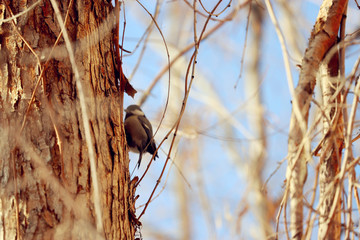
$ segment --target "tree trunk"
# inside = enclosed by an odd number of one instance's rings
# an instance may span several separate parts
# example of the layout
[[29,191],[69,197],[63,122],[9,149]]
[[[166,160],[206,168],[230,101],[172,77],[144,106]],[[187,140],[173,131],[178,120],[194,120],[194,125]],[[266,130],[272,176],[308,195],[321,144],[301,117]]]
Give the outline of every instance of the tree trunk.
[[290,228],[293,239],[302,239],[303,233],[303,187],[306,180],[307,172],[306,166],[307,161],[311,159],[310,150],[310,140],[306,135],[310,104],[316,81],[316,75],[319,69],[321,63],[326,54],[336,42],[341,19],[347,2],[346,0],[324,0],[322,4],[315,24],[309,40],[309,45],[305,53],[302,63],[298,86],[296,87],[293,102],[293,107],[290,125],[288,144],[288,157],[287,180],[289,186],[290,198]]
[[[334,95],[340,84],[338,73],[339,73],[338,54],[336,53],[328,64],[323,64],[320,68],[320,75],[319,79],[321,84],[322,97],[323,101],[323,132],[324,138],[321,150],[319,173],[319,198],[320,206],[319,210],[320,214],[319,219],[319,228],[318,239],[340,239],[341,227],[341,203],[340,199],[335,197],[336,193],[337,184],[331,185],[335,180],[336,175],[339,173],[339,168],[341,161],[342,143],[344,138],[342,131],[344,128],[342,113],[341,94],[336,97]],[[332,216],[331,209],[334,204],[336,206],[334,214]]]
[[[66,22],[66,29],[71,40],[85,98],[95,156],[96,169],[100,191],[101,228],[96,228],[96,220],[99,216],[95,212],[93,177],[90,170],[89,151],[85,138],[83,118],[79,103],[79,90],[76,85],[68,53],[61,37],[48,64],[45,63],[61,31],[54,9],[50,1],[40,1],[35,7],[13,20],[0,24],[0,44],[1,48],[0,69],[0,181],[1,188],[0,210],[0,235],[5,239],[133,239],[134,231],[128,209],[134,209],[133,192],[129,184],[128,158],[125,153],[123,128],[121,124],[119,93],[115,75],[113,30],[115,19],[111,1],[58,1],[61,15]],[[35,1],[28,1],[26,6],[20,1],[8,1],[0,3],[1,8],[5,9],[5,18],[9,18],[30,8]],[[41,70],[45,71],[38,87],[37,83]]]

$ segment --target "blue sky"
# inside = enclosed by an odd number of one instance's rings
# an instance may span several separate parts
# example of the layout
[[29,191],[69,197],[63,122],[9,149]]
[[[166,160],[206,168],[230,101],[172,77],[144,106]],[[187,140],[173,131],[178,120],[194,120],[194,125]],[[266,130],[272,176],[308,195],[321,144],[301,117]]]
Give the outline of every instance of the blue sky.
[[[215,232],[215,239],[256,239],[256,228],[258,224],[250,211],[239,221],[240,231],[235,232],[237,216],[243,199],[250,204],[252,199],[247,199],[247,180],[243,173],[238,161],[246,163],[248,139],[234,127],[232,133],[235,139],[223,139],[228,136],[224,131],[222,120],[204,99],[215,98],[203,89],[211,88],[223,108],[227,109],[242,126],[247,129],[245,84],[246,78],[246,61],[252,57],[245,53],[245,62],[243,74],[236,89],[234,87],[240,72],[240,63],[244,45],[247,10],[241,10],[233,21],[227,23],[207,40],[201,43],[197,60],[194,84],[180,131],[186,134],[178,136],[177,155],[172,157],[176,160],[184,161],[182,172],[191,187],[187,187],[192,225],[192,239],[211,239],[211,233]],[[264,40],[262,48],[261,67],[262,84],[261,88],[267,126],[267,150],[266,163],[263,173],[263,179],[267,179],[287,153],[287,134],[291,111],[291,98],[285,72],[280,45],[274,27],[265,11]],[[182,230],[179,228],[178,181],[184,181],[176,167],[171,167],[165,188],[160,195],[151,203],[142,219],[144,239],[155,239],[153,232],[163,233],[171,239],[178,239]],[[170,50],[170,58],[176,56],[175,52],[193,41],[191,9],[182,1],[164,1],[161,6],[158,24],[164,35]],[[154,29],[147,44],[143,59],[130,83],[139,91],[134,100],[126,95],[125,105],[136,103],[142,94],[158,73],[167,63],[165,48],[158,31]],[[125,49],[132,51],[151,20],[145,11],[134,1],[125,1],[126,17]],[[297,14],[293,20],[298,23],[300,49],[303,54],[320,6],[320,1],[303,1],[299,3],[293,1],[289,4],[295,9]],[[166,74],[153,90],[152,94],[142,107],[147,116],[151,121],[155,130],[158,126],[160,117],[165,105],[168,79]],[[171,103],[180,107],[182,96],[181,87],[184,82],[184,75],[192,50],[182,58],[182,63],[171,69]],[[146,201],[161,171],[166,155],[162,152],[159,159],[152,164],[150,171],[136,191],[140,197],[136,204],[140,205]],[[282,184],[285,179],[286,161],[268,183],[268,192],[271,197],[282,197]],[[160,142],[179,112],[170,110],[155,139]],[[359,21],[359,15],[354,4],[349,2],[348,32],[354,31]],[[141,48],[132,55],[124,58],[124,71],[127,76],[131,74],[139,58]],[[202,210],[203,203],[199,198],[199,190],[204,193],[210,206],[210,222]],[[299,73],[296,65],[302,59],[296,59],[295,55],[289,47],[290,56],[294,57],[292,64],[292,74],[296,85]],[[226,153],[226,146],[231,143],[238,146],[239,159],[233,159]],[[198,145],[198,154],[196,160],[186,151]],[[142,1],[150,12],[154,12],[154,1]],[[278,19],[283,21],[278,3],[272,1]],[[130,153],[131,171],[137,159],[137,155]],[[239,1],[233,1],[231,7],[222,14],[219,19],[226,15]],[[139,171],[135,171],[135,175],[141,175],[147,162],[143,160],[143,164]],[[203,180],[203,189],[199,189],[197,183],[199,175]],[[348,58],[347,73],[352,68],[353,60]],[[209,9],[217,1],[205,1]],[[169,139],[161,149],[168,151]],[[199,17],[198,32],[204,19]],[[355,55],[354,60],[358,54],[358,48],[354,48]],[[165,176],[160,185],[158,192],[165,182]],[[207,129],[202,135],[196,132]],[[210,22],[208,29],[216,23]],[[213,224],[216,229],[208,229]],[[284,32],[287,41],[290,37]],[[140,207],[136,213],[142,212]],[[144,159],[150,159],[149,154]],[[315,166],[309,166],[310,171]],[[177,82],[180,87],[175,87]]]

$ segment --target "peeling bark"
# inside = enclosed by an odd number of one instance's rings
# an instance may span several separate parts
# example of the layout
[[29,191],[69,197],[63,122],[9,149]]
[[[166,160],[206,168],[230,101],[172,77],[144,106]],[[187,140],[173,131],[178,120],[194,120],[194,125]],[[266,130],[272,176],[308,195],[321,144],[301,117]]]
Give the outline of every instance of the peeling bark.
[[[347,2],[346,0],[325,0],[322,4],[315,24],[309,40],[309,47],[306,49],[302,64],[298,85],[295,90],[295,97],[299,105],[294,104],[290,124],[288,147],[288,157],[287,180],[289,184],[290,198],[290,228],[293,239],[301,239],[303,234],[303,187],[306,180],[307,171],[306,167],[306,163],[310,158],[310,140],[306,138],[306,134],[300,127],[306,125],[307,127],[310,104],[313,92],[316,82],[316,75],[319,69],[320,64],[325,55],[336,42],[341,19],[343,13]],[[298,120],[295,114],[296,108],[300,111],[302,118]]]

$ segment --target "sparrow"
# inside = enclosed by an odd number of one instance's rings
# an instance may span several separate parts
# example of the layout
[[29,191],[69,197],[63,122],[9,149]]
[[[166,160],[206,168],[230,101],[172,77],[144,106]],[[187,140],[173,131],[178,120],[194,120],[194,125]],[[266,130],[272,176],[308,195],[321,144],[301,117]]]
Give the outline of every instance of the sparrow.
[[[129,147],[131,152],[139,153],[139,157],[137,165],[140,167],[141,160],[142,158],[142,154],[147,152],[153,155],[156,150],[156,144],[153,137],[153,133],[151,124],[141,109],[138,105],[130,105],[125,110],[126,114],[124,122],[125,131],[127,143]],[[158,154],[156,153],[154,160],[158,157]]]

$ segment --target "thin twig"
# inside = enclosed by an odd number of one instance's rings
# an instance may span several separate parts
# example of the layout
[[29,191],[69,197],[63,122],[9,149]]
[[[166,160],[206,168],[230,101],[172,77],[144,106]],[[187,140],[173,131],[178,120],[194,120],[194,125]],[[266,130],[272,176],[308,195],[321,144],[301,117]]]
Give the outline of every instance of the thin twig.
[[[163,34],[159,26],[156,21],[156,19],[152,15],[139,0],[136,0],[139,5],[143,8],[152,19],[162,38],[166,51],[167,56],[167,60],[168,66],[167,65],[168,77],[168,84],[166,100],[164,109],[159,123],[158,126],[155,131],[153,138],[157,133],[165,117],[165,116],[168,106],[170,95],[171,75],[170,66],[171,61],[170,58],[170,54],[168,48],[167,43]],[[159,145],[154,154],[153,158],[154,158],[158,150],[161,146],[162,145]],[[141,106],[142,103],[140,101],[139,105]],[[152,160],[150,163],[151,164]]]
[[[0,19],[0,27],[2,23],[6,23],[7,22],[16,20],[17,18],[23,15],[24,15],[30,11],[38,5],[42,0],[38,0],[38,1],[34,3],[29,7],[23,11],[15,15],[14,15],[11,13],[12,16],[8,18],[4,19]],[[7,5],[6,0],[3,0],[3,1],[7,7]]]
[[[194,42],[193,42],[183,48],[171,61],[168,65],[161,69],[147,89],[144,92],[139,102],[139,105],[142,105],[147,99],[151,92],[155,86],[160,80],[163,75],[167,72],[169,68],[179,60],[182,56],[193,48],[195,44]],[[218,24],[213,27],[203,36],[203,40],[207,39],[210,36],[215,32],[228,21],[232,20],[239,12],[239,10],[247,5],[252,1],[248,0],[247,1],[241,4],[225,17],[226,21],[219,22]]]
[[[192,76],[191,79],[189,83],[189,87],[186,90],[181,110],[177,121],[174,126],[169,132],[169,133],[174,129],[175,129],[172,140],[170,144],[168,155],[160,175],[147,202],[145,206],[138,219],[140,219],[145,212],[157,188],[161,181],[161,179],[164,173],[172,151],[176,137],[176,134],[178,129],[185,110],[186,104],[189,96],[190,90],[194,79]],[[195,43],[195,45],[199,45],[202,40],[203,35],[211,16],[210,14],[209,16],[205,23],[201,33],[199,39],[198,43]],[[194,58],[195,60],[195,51],[191,58],[188,66],[188,70],[187,70],[185,82],[187,82],[188,75],[189,73],[189,69],[191,65],[191,63],[193,67],[195,63]],[[221,2],[222,1],[219,1],[214,8],[213,11],[215,11],[218,6]]]

